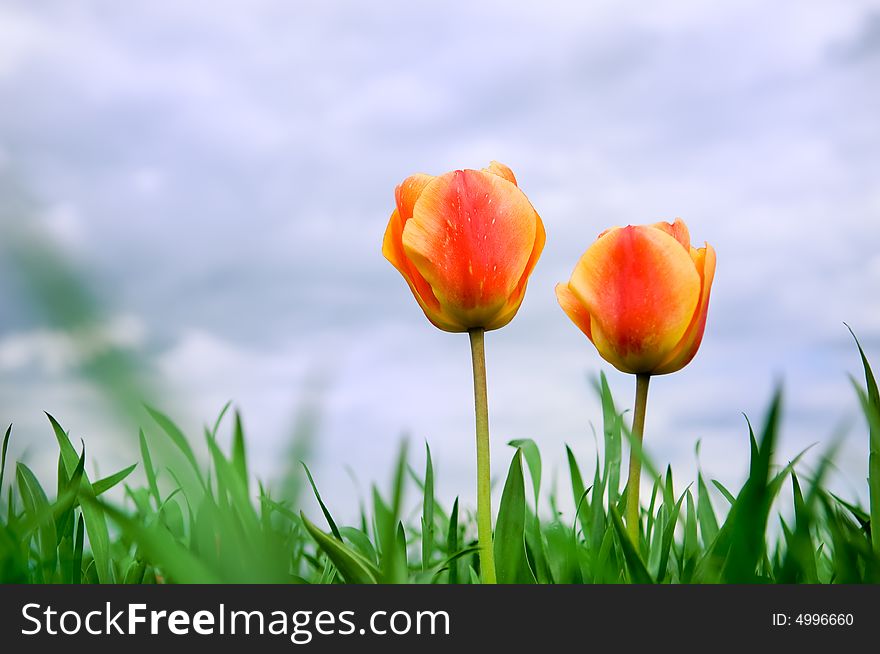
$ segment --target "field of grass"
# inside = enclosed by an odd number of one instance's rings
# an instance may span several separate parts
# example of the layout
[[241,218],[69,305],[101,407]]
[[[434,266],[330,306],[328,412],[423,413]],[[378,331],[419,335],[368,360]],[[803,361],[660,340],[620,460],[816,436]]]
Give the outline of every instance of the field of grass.
[[[15,436],[12,426],[4,434],[0,478],[0,583],[480,583],[474,514],[456,501],[447,507],[436,501],[430,449],[411,458],[405,445],[399,453],[391,489],[372,488],[371,498],[361,498],[360,518],[352,525],[339,524],[322,500],[317,483],[303,463],[314,496],[296,500],[271,496],[247,469],[246,441],[239,416],[224,410],[212,428],[204,430],[210,461],[199,462],[188,439],[166,415],[150,408],[156,443],[140,433],[141,461],[104,479],[91,479],[85,470],[85,445],[79,453],[60,423],[48,417],[59,447],[58,473],[52,494],[24,463],[7,462],[8,441]],[[762,421],[742,439],[751,452],[747,479],[740,489],[729,489],[701,473],[686,485],[642,458],[653,488],[641,510],[638,545],[628,538],[621,519],[626,493],[621,481],[621,451],[631,438],[623,415],[616,406],[603,376],[597,384],[603,406],[604,460],[596,459],[593,478],[585,478],[570,448],[567,452],[571,493],[576,509],[570,516],[557,510],[557,498],[549,496],[550,515],[537,515],[534,507],[543,506],[541,455],[534,441],[516,441],[494,522],[494,546],[499,583],[880,583],[880,533],[870,528],[880,520],[880,398],[871,368],[860,348],[865,374],[864,384],[854,381],[867,422],[869,508],[830,493],[822,483],[834,454],[829,450],[809,477],[799,474],[798,457],[781,467],[773,460],[783,396],[777,391]],[[155,465],[157,449],[171,449],[178,455],[177,464]],[[148,483],[143,488],[128,485],[129,474],[139,465]],[[317,502],[324,517],[314,524],[300,510]],[[232,430],[230,452],[221,451],[217,435]],[[123,501],[105,501],[107,491],[122,484]],[[779,507],[784,500],[794,507],[792,517],[784,520]],[[417,511],[408,512],[413,492],[420,498]],[[780,498],[781,490],[789,479],[792,497]]]

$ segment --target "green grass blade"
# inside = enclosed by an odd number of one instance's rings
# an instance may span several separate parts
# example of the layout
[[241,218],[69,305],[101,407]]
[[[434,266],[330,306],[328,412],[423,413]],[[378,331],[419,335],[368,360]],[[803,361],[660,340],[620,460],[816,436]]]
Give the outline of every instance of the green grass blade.
[[589,533],[588,521],[589,511],[589,502],[586,498],[585,488],[578,464],[570,447],[566,444],[566,451],[569,470],[574,503],[576,508],[576,516],[581,525],[582,530],[585,536]]
[[719,481],[714,479],[711,481],[716,488],[724,497],[728,501],[730,505],[734,504],[736,500],[735,496]]
[[[210,438],[207,443],[217,477],[218,486],[224,489],[222,496],[225,504],[227,494],[240,524],[233,527],[240,539],[254,545],[261,535],[259,518],[249,497],[243,482],[230,463],[223,455],[214,439]],[[272,562],[264,559],[257,562],[268,570]]]
[[426,441],[426,459],[423,498],[422,533],[422,569],[426,571],[432,556],[434,544],[434,474],[430,448]]
[[[450,516],[447,534],[447,545],[446,554],[449,556],[459,551],[458,530],[459,532],[458,523],[459,499],[456,497],[453,504]],[[449,584],[458,584],[458,563],[457,560],[450,562],[449,571]]]
[[783,570],[787,578],[783,580],[789,583],[806,583],[815,584],[819,582],[815,556],[815,549],[810,532],[814,519],[813,515],[812,498],[809,504],[805,501],[797,475],[793,471],[791,475],[795,517],[795,526],[794,531],[789,538],[789,546],[783,566]]
[[[56,524],[59,540],[73,526],[74,510],[84,471],[86,454],[85,445],[83,444],[82,453],[73,474],[69,479],[65,479],[63,485],[59,484],[55,510]],[[59,481],[67,475],[63,457],[59,455]]]
[[753,459],[750,463],[749,477],[734,504],[722,530],[725,534],[725,544],[729,544],[723,568],[724,579],[729,583],[755,583],[761,580],[757,568],[765,553],[766,545],[765,537],[772,494],[770,474],[773,453],[779,430],[782,396],[781,388],[777,388],[770,406],[759,443],[751,436]]
[[340,531],[344,538],[354,546],[371,564],[375,564],[378,559],[376,552],[367,534],[357,528],[342,526]]
[[[615,530],[612,528],[608,528],[603,536],[602,541],[595,560],[592,573],[592,581],[594,584],[605,583],[616,583],[622,580],[622,572],[615,564],[609,565],[614,547],[615,541]],[[585,579],[589,578],[583,570],[581,576]]]
[[616,507],[612,505],[609,512],[610,518],[620,547],[623,554],[629,576],[632,583],[641,584],[653,584],[654,582],[639,554],[636,550],[625,529]]
[[2,445],[2,452],[0,452],[0,494],[2,494],[3,483],[4,479],[6,461],[7,457],[8,445],[12,430],[12,424],[10,424],[6,430]]
[[603,503],[603,498],[605,490],[604,479],[601,474],[601,468],[597,455],[593,486],[592,484],[590,508],[591,512],[590,520],[589,541],[594,552],[599,549],[607,527],[607,522],[605,510]]
[[401,442],[398,456],[392,488],[391,517],[395,526],[397,524],[403,502],[405,476],[406,478],[408,446],[408,442],[405,440]]
[[306,518],[304,514],[299,514],[306,529],[322,550],[334,564],[339,572],[347,582],[358,584],[378,584],[379,571],[367,560],[361,555],[347,547],[341,540],[324,533]]
[[522,450],[517,448],[512,460],[502,494],[496,525],[494,548],[497,581],[501,583],[536,583],[527,562],[524,537],[526,513],[525,487],[522,466]]
[[404,570],[408,570],[406,534],[402,522],[398,522],[395,541],[396,551],[396,560],[399,561],[399,566]]
[[828,494],[835,499],[838,503],[849,511],[858,521],[863,528],[870,526],[870,515],[859,507],[844,500],[832,492]]
[[696,504],[689,488],[686,492],[687,497],[683,552],[685,560],[690,560],[695,558],[699,550],[698,533],[698,525],[696,511]]
[[649,551],[651,551],[654,543],[657,539],[656,531],[657,519],[657,515],[655,512],[656,503],[659,491],[660,483],[660,479],[656,479],[652,485],[652,490],[648,506],[646,523],[645,528],[645,540],[649,547]]
[[210,569],[200,557],[178,543],[162,524],[145,525],[129,517],[121,510],[91,497],[83,498],[83,510],[88,506],[96,508],[110,517],[128,537],[137,543],[139,548],[152,560],[176,583],[203,584],[214,584],[223,582],[220,576]]
[[138,464],[132,464],[132,465],[93,483],[94,494],[98,496],[113,488],[124,480],[134,471]]
[[524,456],[527,464],[532,482],[535,506],[535,510],[538,511],[538,505],[541,482],[542,468],[540,452],[536,443],[531,439],[517,439],[509,441],[508,445],[522,450]]
[[406,577],[406,571],[403,567],[398,556],[397,539],[397,524],[392,509],[383,499],[377,487],[373,486],[372,490],[375,536],[378,547],[381,575],[380,580],[384,583],[402,583]]
[[216,439],[217,434],[224,418],[232,404],[232,400],[228,400],[224,405],[218,415],[212,428],[211,433],[212,438]]
[[400,445],[392,483],[390,504],[386,503],[376,487],[372,489],[374,509],[374,518],[379,548],[382,576],[382,582],[387,583],[401,583],[407,579],[408,572],[406,566],[406,560],[400,556],[397,538],[398,526],[404,491],[404,483],[406,475],[408,443],[405,439]]
[[146,569],[146,565],[143,561],[137,560],[132,560],[123,577],[123,584],[128,585],[138,585],[143,583],[144,576]]
[[874,552],[880,557],[880,510],[880,391],[871,367],[860,343],[852,329],[847,326],[857,345],[864,371],[867,391],[859,394],[869,427],[869,507],[872,528],[871,532]]
[[165,415],[152,407],[146,406],[146,410],[161,429],[172,442],[181,452],[190,464],[197,478],[202,486],[205,487],[205,483],[204,478],[193,451],[186,437],[173,421]]
[[153,466],[152,459],[142,428],[139,432],[139,441],[140,451],[145,473],[150,491],[154,499],[156,508],[160,505],[162,501],[158,486],[155,470]]
[[77,521],[74,554],[71,566],[71,584],[80,584],[82,577],[82,564],[85,528],[82,514],[80,514]]
[[657,581],[662,583],[666,575],[669,560],[672,549],[675,530],[682,503],[685,497],[685,493],[683,493],[674,505],[671,505],[671,510],[667,510],[669,505],[665,504],[663,509],[666,514],[666,520],[662,534],[662,540],[660,541],[659,560],[656,577]]
[[48,582],[53,581],[50,575],[54,572],[57,561],[56,550],[58,540],[55,523],[52,519],[52,512],[50,503],[42,487],[33,472],[23,463],[19,462],[16,468],[16,475],[19,487],[19,491],[27,512],[38,520],[38,535],[40,555],[39,567],[42,580]]
[[245,488],[245,491],[249,493],[249,480],[247,458],[243,427],[240,412],[236,410],[234,418],[234,424],[232,450],[232,463],[233,467],[241,478]]
[[438,574],[444,570],[451,570],[459,559],[471,555],[478,555],[480,550],[479,545],[474,545],[460,550],[445,559],[436,566],[437,572],[434,576],[435,580]]
[[621,460],[622,426],[621,416],[617,411],[604,370],[600,375],[600,392],[603,416],[603,428],[605,443],[605,477],[609,503],[616,503],[619,498],[619,487]]
[[526,507],[526,519],[525,538],[528,567],[533,573],[536,583],[544,584],[553,583],[552,571],[548,561],[548,555],[547,548],[539,517]]
[[[94,491],[87,474],[83,473],[81,484],[79,491],[81,507],[95,564],[95,572],[100,583],[114,583],[114,575],[110,551],[110,536],[103,510],[97,503],[86,501],[90,498],[94,498]],[[51,415],[46,414],[51,424],[61,451],[67,469],[71,474],[76,468],[80,459],[72,445],[66,433],[57,421]]]
[[309,469],[305,463],[301,461],[300,463],[305,471],[309,482],[323,514],[328,523],[329,527],[335,538],[342,541],[342,536],[333,518],[323,501],[311,474]]
[[709,548],[712,544],[717,536],[719,528],[716,516],[711,501],[709,493],[701,473],[698,473],[697,482],[697,513],[702,541],[705,548]]

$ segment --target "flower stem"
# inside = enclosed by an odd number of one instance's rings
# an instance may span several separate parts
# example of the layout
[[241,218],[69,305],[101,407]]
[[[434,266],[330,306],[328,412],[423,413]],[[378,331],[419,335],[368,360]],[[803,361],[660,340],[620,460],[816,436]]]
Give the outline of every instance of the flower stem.
[[627,484],[626,525],[627,531],[634,545],[638,548],[639,528],[639,495],[641,464],[641,446],[643,439],[647,400],[650,375],[639,373],[636,377],[636,392],[632,431],[633,439],[638,442],[638,447],[633,443],[630,449],[629,476]]
[[492,530],[490,474],[490,461],[487,390],[484,339],[485,330],[481,328],[469,330],[473,367],[476,424],[477,468],[477,507],[478,539],[480,554],[480,564],[483,583],[490,584],[496,583]]

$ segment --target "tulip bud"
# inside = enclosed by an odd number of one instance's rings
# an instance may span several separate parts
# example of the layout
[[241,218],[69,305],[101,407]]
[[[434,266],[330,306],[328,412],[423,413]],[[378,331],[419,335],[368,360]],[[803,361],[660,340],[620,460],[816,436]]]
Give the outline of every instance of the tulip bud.
[[698,249],[691,247],[688,228],[680,218],[673,223],[662,222],[651,225],[616,227],[603,232],[579,260],[568,283],[557,284],[557,299],[565,312],[593,343],[603,358],[624,373],[658,375],[678,371],[690,362],[699,348],[704,331],[716,260],[714,249],[708,244]]
[[494,330],[506,325],[515,315],[523,299],[528,279],[543,249],[545,234],[541,219],[517,184],[513,173],[503,164],[492,162],[487,170],[456,170],[436,177],[423,174],[410,175],[395,191],[396,204],[384,236],[382,253],[402,275],[428,319],[440,329],[451,332],[463,332],[475,329]]

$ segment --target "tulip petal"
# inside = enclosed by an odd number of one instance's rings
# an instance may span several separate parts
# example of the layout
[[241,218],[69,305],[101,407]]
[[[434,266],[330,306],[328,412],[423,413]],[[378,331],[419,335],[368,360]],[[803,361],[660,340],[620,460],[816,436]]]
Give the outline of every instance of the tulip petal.
[[453,321],[444,316],[441,306],[428,283],[406,257],[403,248],[402,242],[403,222],[399,212],[396,208],[392,214],[384,236],[382,250],[384,256],[402,275],[418,303],[429,320],[439,328],[448,331],[466,331]]
[[591,317],[588,311],[573,292],[568,283],[558,283],[555,288],[557,299],[564,312],[581,331],[592,341],[591,324]]
[[434,178],[434,176],[418,173],[407,178],[399,185],[395,189],[395,199],[399,213],[404,224],[412,217],[414,205],[424,189]]
[[689,363],[695,356],[700,346],[704,332],[706,323],[710,296],[716,265],[716,256],[714,248],[706,242],[704,248],[697,249],[691,248],[691,255],[697,270],[701,278],[701,288],[700,301],[691,323],[681,341],[663,363],[652,374],[666,374],[678,371]]
[[597,236],[597,240],[616,230],[621,229],[621,227],[619,226],[615,226],[606,229]]
[[483,169],[483,171],[492,173],[498,175],[516,185],[518,185],[516,178],[512,170],[504,164],[493,160],[488,167]]
[[412,216],[412,208],[424,188],[434,177],[422,174],[416,174],[409,177],[396,187],[395,194],[397,209],[393,212],[388,224],[383,241],[383,255],[394,265],[407,281],[420,304],[426,304],[433,310],[439,310],[439,304],[430,287],[421,275],[408,260],[403,249],[402,236],[405,224]]
[[525,196],[514,184],[498,174],[473,170],[458,170],[435,178],[425,186],[414,206],[413,216],[404,226],[402,240],[404,253],[430,286],[440,302],[448,308],[448,317],[457,324],[492,328],[495,321],[509,310],[509,301],[520,283],[534,253],[539,230],[537,214]]
[[546,234],[542,219],[536,214],[536,232],[535,241],[531,255],[518,285],[508,300],[505,310],[486,326],[487,330],[497,329],[508,324],[517,313],[524,298],[528,280],[543,250],[546,239]]
[[415,298],[429,320],[438,327],[447,331],[464,331],[462,327],[443,314],[442,308],[431,287],[405,255],[402,242],[402,235],[405,224],[412,216],[413,207],[427,184],[434,180],[433,176],[419,173],[410,176],[394,189],[397,208],[392,214],[383,242],[383,254],[401,274],[409,286]]
[[528,279],[534,269],[546,243],[546,231],[542,220],[539,215],[535,212],[535,237],[532,251],[521,278],[518,288],[524,292]]
[[671,235],[684,246],[685,250],[690,252],[691,248],[690,241],[690,236],[688,228],[681,218],[675,218],[674,223],[663,222],[653,223],[652,227],[659,229]]
[[651,373],[681,340],[692,320],[700,298],[701,280],[689,252],[683,249],[680,242],[666,231],[649,226],[630,226],[609,231],[595,242],[581,258],[569,282],[569,287],[591,316],[591,338],[602,356],[622,371],[636,373]]

